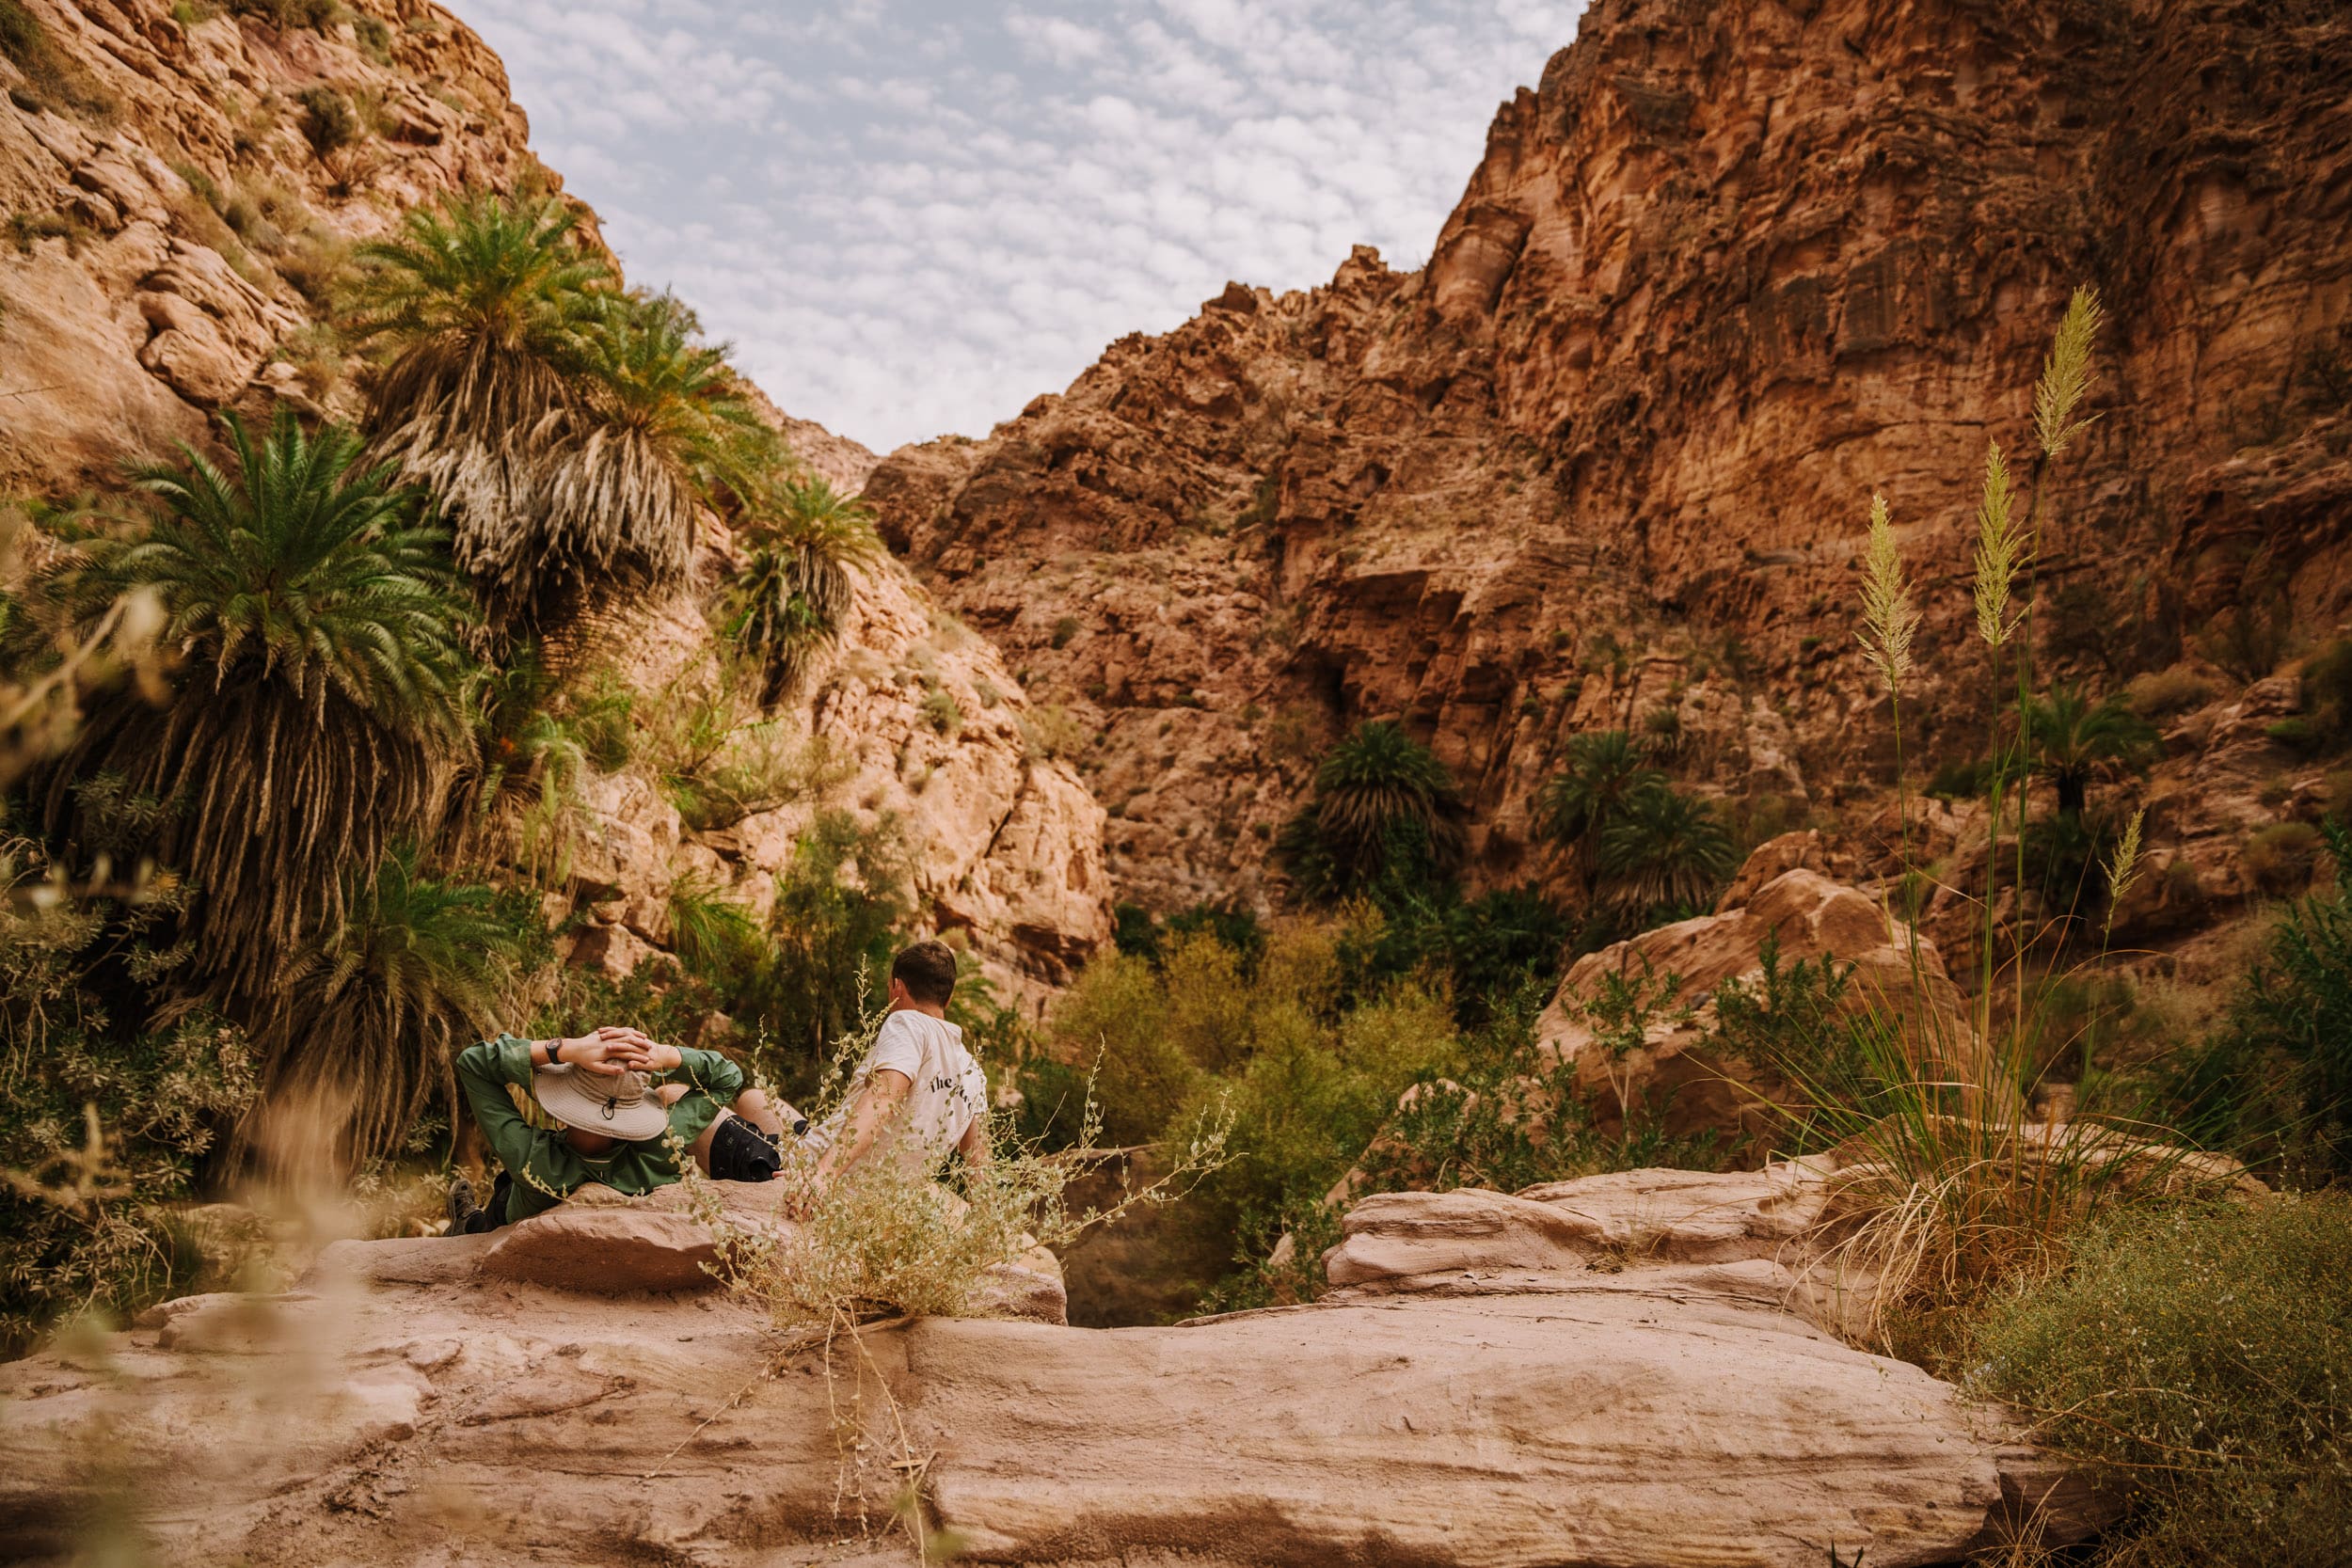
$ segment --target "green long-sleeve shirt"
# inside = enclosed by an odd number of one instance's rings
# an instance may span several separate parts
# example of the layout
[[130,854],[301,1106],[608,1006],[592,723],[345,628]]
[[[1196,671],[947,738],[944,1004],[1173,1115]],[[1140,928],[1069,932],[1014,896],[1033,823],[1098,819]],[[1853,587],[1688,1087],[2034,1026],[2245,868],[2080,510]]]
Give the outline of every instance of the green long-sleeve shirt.
[[[510,1223],[544,1212],[579,1186],[593,1181],[636,1196],[680,1180],[679,1168],[665,1138],[619,1144],[610,1154],[591,1159],[570,1147],[563,1131],[532,1127],[517,1110],[505,1086],[513,1084],[529,1092],[532,1078],[532,1041],[505,1035],[461,1052],[457,1061],[458,1077],[476,1121],[495,1154],[514,1179],[504,1221]],[[680,1047],[680,1067],[647,1076],[654,1085],[684,1081],[692,1088],[669,1108],[669,1127],[681,1146],[691,1145],[744,1086],[741,1069],[717,1053]]]

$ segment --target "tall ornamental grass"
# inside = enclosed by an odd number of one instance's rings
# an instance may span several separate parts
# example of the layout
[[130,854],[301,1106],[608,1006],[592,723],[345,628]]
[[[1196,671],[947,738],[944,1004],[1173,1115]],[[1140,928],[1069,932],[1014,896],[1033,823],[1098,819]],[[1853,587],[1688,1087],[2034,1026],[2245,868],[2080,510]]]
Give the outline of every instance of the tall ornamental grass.
[[[2090,357],[2103,315],[2094,291],[2073,294],[2037,384],[2026,504],[1998,439],[1987,441],[1976,515],[1971,631],[1988,649],[1991,767],[1985,770],[1986,843],[1973,1002],[1959,1017],[1931,1005],[1915,927],[1897,926],[1894,940],[1908,946],[1913,980],[1906,1001],[1868,1000],[1814,1030],[1772,1033],[1762,1052],[1792,1091],[1778,1107],[1787,1150],[1839,1154],[1838,1195],[1818,1237],[1859,1340],[1943,1367],[1988,1294],[2010,1279],[2039,1276],[2064,1259],[2073,1232],[2118,1209],[2208,1193],[2237,1179],[2233,1164],[2183,1150],[2165,1128],[2119,1117],[2042,1122],[2030,1111],[2056,1031],[2081,1025],[2047,1017],[2065,954],[2053,960],[2026,906],[2026,778],[2032,739],[2033,576],[2060,458],[2097,417],[2081,409],[2095,378]],[[1883,496],[1872,497],[1863,564],[1861,646],[1888,696],[1895,736],[1903,876],[1894,886],[1918,886],[1931,874],[1912,863],[1911,800],[1902,752],[1903,699],[1922,668],[1922,608]],[[2113,907],[2137,876],[2142,824],[2135,815],[2105,866]],[[2005,890],[2014,906],[2005,931],[1999,915]]]

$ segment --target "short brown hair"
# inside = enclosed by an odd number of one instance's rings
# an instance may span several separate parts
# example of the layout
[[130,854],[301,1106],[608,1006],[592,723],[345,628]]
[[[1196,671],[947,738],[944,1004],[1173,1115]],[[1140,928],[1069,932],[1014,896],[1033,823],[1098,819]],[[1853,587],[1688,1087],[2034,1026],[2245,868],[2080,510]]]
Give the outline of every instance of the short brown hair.
[[913,1001],[944,1006],[950,1000],[957,977],[958,964],[956,953],[941,941],[928,940],[908,946],[894,958],[889,976],[902,983]]

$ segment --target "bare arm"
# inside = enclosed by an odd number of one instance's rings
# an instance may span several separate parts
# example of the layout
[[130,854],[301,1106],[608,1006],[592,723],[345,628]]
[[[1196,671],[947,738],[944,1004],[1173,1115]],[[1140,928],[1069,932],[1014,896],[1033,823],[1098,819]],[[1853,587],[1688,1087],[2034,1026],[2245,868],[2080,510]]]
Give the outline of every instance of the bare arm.
[[910,1094],[914,1084],[910,1075],[893,1069],[884,1068],[875,1070],[852,1110],[841,1137],[822,1152],[815,1174],[819,1186],[862,1158]]
[[968,1168],[976,1170],[984,1168],[990,1164],[991,1154],[985,1117],[976,1116],[956,1146]]

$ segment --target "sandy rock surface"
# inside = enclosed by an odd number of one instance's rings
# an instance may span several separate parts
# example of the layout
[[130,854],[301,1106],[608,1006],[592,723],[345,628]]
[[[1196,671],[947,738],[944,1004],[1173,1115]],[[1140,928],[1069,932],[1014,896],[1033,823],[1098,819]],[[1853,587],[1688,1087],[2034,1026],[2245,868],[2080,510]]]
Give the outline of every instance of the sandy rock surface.
[[1817,1326],[1781,1256],[1821,1173],[1790,1167],[1739,1177],[1648,1171],[1506,1194],[1404,1195],[1360,1205],[1330,1266],[1342,1289],[1322,1303],[1152,1329],[1084,1330],[1010,1320],[934,1320],[871,1331],[833,1363],[781,1344],[747,1305],[720,1291],[596,1295],[494,1275],[507,1236],[339,1245],[291,1293],[169,1303],[103,1348],[45,1354],[0,1370],[0,1527],[29,1560],[64,1554],[87,1508],[137,1503],[168,1560],[194,1564],[520,1560],[759,1564],[818,1560],[843,1540],[905,1561],[898,1538],[876,1539],[908,1477],[920,1478],[930,1527],[954,1530],[977,1561],[1094,1562],[1700,1565],[1817,1568],[1831,1548],[1892,1566],[1949,1560],[1998,1522],[2042,1500],[2064,1535],[2102,1516],[2094,1500],[1986,1411],[1914,1368],[1851,1350]]

